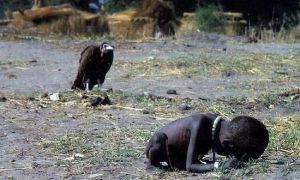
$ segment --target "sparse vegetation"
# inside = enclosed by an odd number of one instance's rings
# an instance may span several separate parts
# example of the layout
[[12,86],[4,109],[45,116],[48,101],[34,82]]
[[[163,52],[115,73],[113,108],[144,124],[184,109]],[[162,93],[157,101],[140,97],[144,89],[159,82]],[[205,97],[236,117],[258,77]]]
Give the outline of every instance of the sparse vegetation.
[[31,63],[29,62],[25,62],[21,60],[0,60],[0,67],[3,66],[17,66],[24,67],[29,65]]
[[175,75],[179,76],[184,75],[199,75],[203,76],[220,75],[228,73],[245,73],[261,75],[264,74],[270,74],[276,72],[287,72],[287,68],[291,72],[295,72],[299,71],[299,65],[300,61],[297,56],[293,56],[263,55],[252,53],[254,54],[240,54],[239,56],[217,57],[212,58],[203,56],[201,57],[187,57],[185,56],[167,60],[148,60],[136,62],[118,62],[115,66],[122,72],[126,72],[126,74],[122,75],[125,78],[144,77],[161,77],[169,75]]
[[298,115],[294,115],[296,116],[277,118],[271,118],[267,119],[266,123],[270,132],[270,138],[269,151],[274,152],[280,154],[284,154],[289,155],[295,157],[299,157],[300,155],[300,138],[299,140],[300,134],[300,116]]
[[56,166],[63,166],[67,168],[67,171],[77,172],[81,172],[83,168],[92,164],[101,164],[107,166],[112,163],[125,162],[129,159],[131,160],[139,158],[143,155],[144,147],[139,144],[145,144],[150,137],[154,130],[153,126],[152,128],[146,129],[139,129],[135,127],[131,127],[125,128],[121,127],[116,127],[104,130],[100,130],[92,133],[82,129],[74,131],[68,132],[64,135],[57,138],[53,140],[43,140],[42,145],[43,149],[55,156],[57,156]]
[[[67,171],[73,172],[83,172],[83,168],[92,164],[99,164],[108,165],[112,163],[127,163],[143,156],[144,145],[153,133],[159,126],[155,125],[147,128],[138,128],[134,125],[129,125],[126,127],[120,127],[116,126],[110,128],[96,131],[78,130],[69,132],[53,140],[43,140],[42,145],[45,150],[58,157],[56,165],[66,167]],[[278,119],[272,118],[268,118],[265,122],[270,133],[270,143],[268,147],[267,153],[277,154],[278,156],[287,155],[294,157],[298,157],[300,153],[299,149],[300,143],[299,138],[300,134],[299,115]],[[244,97],[225,99],[223,101],[211,102],[202,102],[202,104],[189,99],[189,103],[196,108],[202,108],[206,111],[216,112],[225,116],[229,117],[240,112],[240,107],[247,107],[248,99]],[[114,99],[126,106],[130,107],[134,104],[140,108],[147,106],[150,108],[156,108],[156,114],[169,114],[171,110],[164,112],[158,107],[166,104],[163,100],[157,100],[154,95],[151,99],[149,96],[122,92],[117,92],[109,95]],[[252,176],[256,174],[269,172],[274,160],[270,160],[266,157],[259,160],[247,162],[241,169],[232,171],[217,171],[216,174],[219,178],[238,178],[248,176]],[[186,104],[186,99],[175,99],[167,102],[170,105],[185,102]],[[279,159],[274,163],[292,164],[289,171],[296,167],[288,159],[283,162]],[[153,175],[158,177],[165,176],[170,176],[163,171],[157,171]],[[264,98],[265,94],[263,97],[257,97],[256,99],[262,98],[269,103],[269,98]],[[211,177],[213,173],[208,173],[207,177]],[[209,106],[209,109],[205,109],[205,106]],[[266,102],[260,101],[261,105]],[[155,106],[150,105],[155,102]]]
[[276,43],[294,43],[299,35],[297,31],[299,25],[296,25],[288,29],[282,27],[277,31],[271,28],[272,29],[270,29],[263,27],[249,27],[245,32],[245,37],[247,37],[250,43],[251,42],[259,42],[266,43],[271,42]]

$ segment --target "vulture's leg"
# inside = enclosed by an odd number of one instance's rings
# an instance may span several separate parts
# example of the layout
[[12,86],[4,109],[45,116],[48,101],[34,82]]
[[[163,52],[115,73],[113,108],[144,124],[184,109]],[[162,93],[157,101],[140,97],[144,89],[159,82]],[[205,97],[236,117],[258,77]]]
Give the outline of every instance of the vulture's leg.
[[85,88],[86,92],[90,92],[89,87],[89,82],[86,82],[86,87]]
[[85,90],[86,92],[90,92],[89,88],[90,84],[90,79],[88,79],[90,78],[86,79],[85,84]]
[[102,84],[100,79],[98,79],[97,82],[97,90],[100,91],[102,87],[102,86],[103,82]]

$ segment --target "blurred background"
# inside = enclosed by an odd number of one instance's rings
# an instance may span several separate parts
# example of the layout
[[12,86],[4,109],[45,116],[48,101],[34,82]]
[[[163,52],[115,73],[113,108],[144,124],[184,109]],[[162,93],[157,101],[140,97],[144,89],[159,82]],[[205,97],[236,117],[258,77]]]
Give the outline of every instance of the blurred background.
[[0,15],[1,19],[0,24],[4,26],[12,25],[20,29],[35,29],[40,32],[47,32],[74,35],[94,34],[101,35],[107,34],[114,37],[131,39],[169,36],[194,31],[216,32],[231,35],[244,35],[249,37],[253,41],[271,36],[275,36],[278,32],[283,33],[293,34],[296,39],[299,35],[300,1],[298,0],[222,0],[0,0]]

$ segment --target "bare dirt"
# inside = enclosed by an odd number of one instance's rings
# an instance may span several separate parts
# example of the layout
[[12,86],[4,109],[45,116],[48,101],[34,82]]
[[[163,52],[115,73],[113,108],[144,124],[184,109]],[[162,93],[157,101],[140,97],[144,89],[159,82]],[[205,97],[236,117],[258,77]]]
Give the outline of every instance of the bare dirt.
[[[116,46],[114,64],[108,74],[104,85],[105,89],[113,88],[113,92],[108,94],[113,102],[112,106],[103,106],[94,108],[85,106],[86,100],[79,98],[80,92],[69,91],[76,74],[80,53],[87,45],[101,42],[97,40],[70,39],[66,37],[60,39],[24,40],[8,40],[4,39],[0,41],[0,97],[7,97],[6,101],[0,103],[0,178],[5,179],[119,179],[152,178],[182,179],[217,178],[292,179],[300,179],[299,157],[273,154],[271,150],[266,152],[263,159],[270,165],[265,172],[251,169],[247,172],[223,174],[216,173],[200,174],[190,174],[183,172],[165,172],[146,168],[145,159],[142,153],[144,146],[152,132],[171,120],[199,111],[209,110],[230,117],[243,113],[263,119],[300,115],[300,98],[295,97],[288,102],[278,100],[272,96],[300,86],[300,43],[284,44],[253,44],[243,43],[243,38],[201,33],[190,33],[173,39],[140,41],[120,40],[108,40]],[[56,102],[50,101],[48,96],[42,96],[46,93],[50,94],[59,92],[64,99]],[[116,148],[108,149],[107,140],[114,141],[118,151],[110,157]],[[177,108],[182,103],[190,105],[192,110],[182,111]],[[168,89],[175,89],[179,95],[170,95],[166,93]],[[79,150],[73,144],[83,146]],[[70,148],[66,153],[62,147]],[[244,102],[239,98],[249,98]],[[255,61],[254,65],[245,63]],[[96,96],[97,92],[87,95]],[[108,154],[103,155],[101,148]],[[129,146],[127,151],[121,148]],[[153,94],[154,100],[148,97]],[[103,156],[110,159],[102,160]],[[105,139],[100,135],[106,134]],[[259,101],[263,97],[267,98]]]

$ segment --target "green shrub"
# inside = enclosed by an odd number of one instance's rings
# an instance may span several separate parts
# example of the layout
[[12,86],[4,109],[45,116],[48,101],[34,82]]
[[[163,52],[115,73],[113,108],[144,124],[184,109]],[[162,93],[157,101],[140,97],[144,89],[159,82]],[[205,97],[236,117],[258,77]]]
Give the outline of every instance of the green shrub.
[[209,32],[223,32],[223,27],[225,23],[225,19],[221,14],[219,10],[216,6],[212,5],[205,5],[207,6],[200,7],[196,10],[195,14],[195,18],[194,18],[196,25],[199,29],[199,30]]

